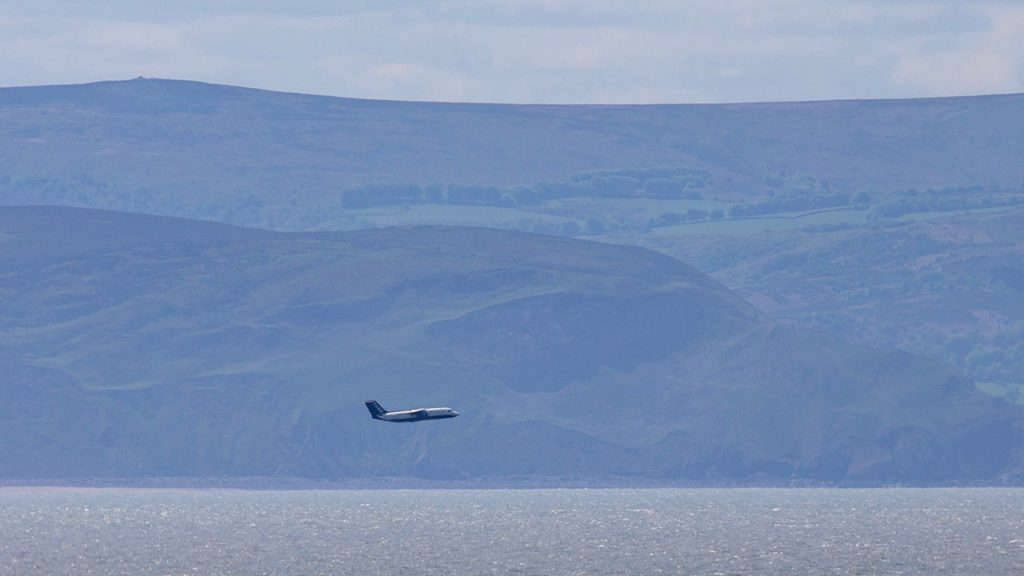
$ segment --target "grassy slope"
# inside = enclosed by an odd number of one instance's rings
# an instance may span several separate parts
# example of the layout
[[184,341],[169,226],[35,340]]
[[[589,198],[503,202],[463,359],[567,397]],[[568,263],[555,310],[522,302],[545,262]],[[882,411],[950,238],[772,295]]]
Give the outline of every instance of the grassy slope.
[[[766,179],[781,173],[812,176],[841,192],[988,184],[1017,187],[1024,179],[1024,167],[1016,160],[1024,155],[1024,96],[900,100],[724,105],[586,106],[480,105],[367,101],[270,92],[189,82],[140,79],[69,86],[0,89],[0,168],[7,202],[64,203],[295,228],[308,227],[324,209],[337,207],[339,192],[359,184],[382,182],[427,184],[464,183],[511,186],[563,180],[581,172],[658,167],[705,169],[713,176],[715,193],[734,199],[760,196]],[[358,226],[341,213],[331,226]]]
[[[474,225],[588,237],[655,248],[694,264],[782,320],[796,322],[866,344],[921,352],[965,370],[979,381],[1014,391],[1024,380],[1024,319],[1019,304],[1020,211],[980,207],[1023,199],[1024,96],[700,106],[518,106],[380,102],[286,94],[179,81],[137,80],[72,86],[0,89],[0,202],[72,204],[192,217],[283,229],[355,229],[378,226],[432,224]],[[421,204],[346,209],[339,202],[340,191],[364,182],[475,183],[503,186],[565,180],[581,171],[649,167],[707,169],[712,181],[695,199],[573,197],[546,200],[539,204],[480,206]],[[791,195],[812,198],[837,191],[870,198],[863,203],[718,221],[673,223],[690,210],[728,210]],[[904,190],[981,185],[936,195],[942,200],[976,207],[933,212],[927,204],[894,218],[869,219],[877,209],[922,197]],[[953,226],[978,238],[968,249],[947,233]],[[999,230],[1000,240],[983,240],[989,225]]]
[[739,293],[777,319],[829,332],[847,340],[907,350],[939,359],[959,368],[981,382],[1000,384],[987,390],[1016,390],[1024,381],[1024,350],[1018,345],[1024,333],[1024,307],[1021,300],[1024,241],[1020,224],[1024,211],[1018,208],[993,211],[973,211],[891,221],[881,226],[764,228],[737,235],[733,230],[708,230],[703,234],[674,235],[668,232],[632,237],[632,241],[690,261]]
[[[314,235],[270,233],[199,222],[76,209],[0,208],[0,352],[4,442],[0,462],[6,476],[260,475],[334,477],[395,473],[448,478],[541,474],[580,477],[613,474],[707,480],[816,480],[937,482],[991,480],[1019,474],[1020,447],[1012,441],[1021,416],[1007,405],[987,400],[948,370],[908,355],[881,355],[775,326],[733,294],[677,260],[633,248],[483,229],[411,228]],[[360,403],[371,396],[388,404],[452,404],[465,412],[459,419],[428,426],[394,426],[371,421]]]
[[[907,188],[983,185],[984,189],[955,191],[960,200],[1020,197],[1024,132],[1021,96],[886,101],[704,106],[505,106],[375,102],[274,93],[185,82],[142,80],[77,86],[0,89],[0,202],[12,203],[64,202],[298,229],[357,228],[395,224],[468,224],[584,235],[588,219],[605,226],[594,238],[651,247],[694,264],[780,320],[865,344],[914,351],[965,371],[988,391],[1013,399],[1024,380],[1024,318],[1020,306],[1021,211],[1009,208],[909,212],[894,218],[868,220],[869,210],[914,196],[899,192]],[[83,278],[80,290],[46,291],[44,324],[73,318],[56,331],[50,325],[18,328],[13,337],[56,349],[100,336],[103,353],[159,358],[166,338],[188,324],[196,312],[180,294],[157,299],[165,319],[141,330],[123,318],[150,313],[154,302],[144,295],[171,278],[166,271],[140,272],[107,253],[103,265],[54,267],[60,281]],[[563,180],[581,171],[652,167],[707,169],[713,178],[700,199],[570,198],[523,206],[398,205],[360,210],[340,209],[337,192],[355,184],[384,181],[425,183],[464,182],[505,186]],[[257,316],[235,326],[216,322],[169,344],[185,350],[205,346],[239,360],[217,367],[219,379],[288,361],[272,353],[256,360],[245,356],[251,346],[295,346],[293,331],[267,328]],[[762,201],[801,190],[808,181],[811,195],[835,191],[870,194],[870,204],[740,219],[651,226],[660,216]],[[292,368],[297,379],[337,369],[335,357],[355,376],[376,367],[367,360],[399,336],[414,339],[429,319],[417,324],[406,318],[408,328],[343,347],[345,353],[306,342],[321,360],[304,359]],[[306,248],[255,255],[246,247],[222,247],[217,266],[243,277],[250,266],[280,262],[279,276],[317,264],[298,257]],[[233,287],[213,270],[193,269],[188,262],[207,255],[201,248],[164,247],[149,256],[172,257],[197,280],[188,288],[208,297]],[[144,363],[132,368],[132,381],[117,386],[151,387],[169,374],[190,374],[206,365],[201,354],[154,366]],[[315,303],[281,311],[283,324],[374,309],[390,301],[371,299],[337,311]],[[82,366],[94,373],[90,385],[102,388],[117,368],[98,366],[72,346],[48,357],[59,366]],[[421,356],[384,360],[389,369],[422,376]],[[79,312],[125,297],[130,302],[83,318]],[[63,249],[99,250],[97,240],[83,238]],[[117,281],[93,270],[121,264]],[[123,330],[107,335],[91,323],[103,320]],[[0,242],[12,264],[10,234],[0,230]],[[26,308],[10,305],[5,313],[20,319]],[[276,286],[260,300],[271,306]],[[0,282],[4,296],[17,292]]]

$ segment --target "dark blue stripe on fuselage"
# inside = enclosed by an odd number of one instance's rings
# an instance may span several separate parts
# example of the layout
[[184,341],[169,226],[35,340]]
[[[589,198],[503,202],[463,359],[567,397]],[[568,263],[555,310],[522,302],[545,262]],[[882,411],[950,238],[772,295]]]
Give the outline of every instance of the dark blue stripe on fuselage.
[[428,415],[419,415],[412,419],[405,421],[412,422],[420,421],[424,420],[441,419],[453,418],[456,415],[449,415],[435,415],[434,416]]
[[386,420],[390,422],[401,423],[417,422],[425,420],[444,419],[453,418],[458,415],[438,415],[434,416],[424,415],[418,415],[411,418],[406,418],[395,420]]

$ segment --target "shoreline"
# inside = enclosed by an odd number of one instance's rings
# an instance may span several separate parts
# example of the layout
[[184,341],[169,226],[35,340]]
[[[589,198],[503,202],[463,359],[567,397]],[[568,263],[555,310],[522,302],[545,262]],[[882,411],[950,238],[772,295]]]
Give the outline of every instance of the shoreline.
[[350,478],[329,480],[321,479],[258,477],[205,478],[164,477],[141,478],[48,478],[42,479],[0,478],[0,494],[29,493],[62,493],[116,491],[186,491],[227,490],[250,491],[361,491],[388,490],[541,490],[564,489],[574,490],[699,489],[837,489],[911,489],[1024,488],[1024,482],[887,484],[883,483],[834,483],[803,480],[747,482],[698,482],[692,481],[609,477],[601,478],[491,478],[467,480],[439,480],[403,477]]

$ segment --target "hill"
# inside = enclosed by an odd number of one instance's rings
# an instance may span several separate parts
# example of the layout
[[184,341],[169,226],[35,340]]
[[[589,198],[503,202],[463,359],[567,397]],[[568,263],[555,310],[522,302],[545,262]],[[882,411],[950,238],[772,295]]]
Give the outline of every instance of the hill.
[[901,349],[947,362],[977,381],[982,389],[1016,402],[1024,402],[1024,267],[1024,208],[947,211],[858,225],[819,225],[791,221],[787,227],[772,227],[770,220],[762,220],[763,227],[739,232],[707,226],[678,227],[675,234],[663,229],[650,234],[622,234],[616,241],[631,242],[681,258],[721,281],[777,321],[835,335],[841,339],[887,349]]
[[[281,93],[192,82],[142,79],[81,85],[0,89],[0,186],[5,204],[66,204],[199,218],[276,229],[357,228],[380,222],[380,215],[350,212],[364,207],[421,205],[523,207],[566,198],[715,198],[725,212],[739,200],[760,200],[768,192],[800,208],[844,205],[859,194],[868,196],[909,189],[981,186],[1018,189],[1024,180],[1024,95],[909,100],[713,105],[581,106],[452,104],[358,100]],[[529,225],[565,223],[565,216],[582,225],[589,212],[548,206],[540,219],[530,209],[499,217],[448,213],[445,219],[496,219],[508,228],[524,217]],[[617,221],[606,209],[595,211],[606,226]]]
[[[387,475],[448,479],[629,477],[662,481],[737,482],[953,483],[1017,481],[1021,474],[1021,409],[978,393],[970,382],[938,364],[905,353],[873,351],[778,326],[722,286],[677,260],[642,249],[515,232],[455,227],[407,227],[333,233],[278,233],[196,221],[74,208],[17,207],[0,209],[0,428],[0,475],[9,478],[143,477],[147,476],[356,478]],[[464,413],[455,420],[408,427],[371,421],[360,401],[373,397],[387,406],[451,405]]]
[[1024,251],[1024,95],[926,99],[711,105],[604,106],[537,106],[387,102],[288,94],[193,82],[141,79],[119,82],[0,89],[0,204],[62,204],[187,217],[276,230],[352,230],[387,226],[470,225],[591,239],[650,248],[693,264],[783,324],[874,347],[921,354],[963,372],[989,394],[1024,404],[1024,318],[1020,258]]

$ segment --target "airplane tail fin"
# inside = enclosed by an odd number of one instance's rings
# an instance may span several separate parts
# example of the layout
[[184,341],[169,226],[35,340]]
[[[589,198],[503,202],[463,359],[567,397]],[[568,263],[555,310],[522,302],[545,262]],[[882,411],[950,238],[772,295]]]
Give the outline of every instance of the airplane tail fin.
[[369,411],[373,419],[379,419],[381,415],[385,414],[386,412],[377,401],[373,400],[364,402]]

